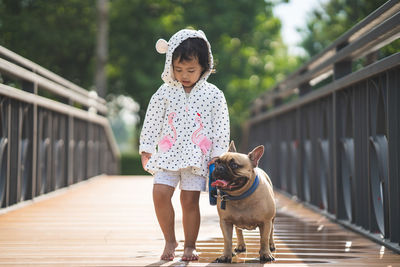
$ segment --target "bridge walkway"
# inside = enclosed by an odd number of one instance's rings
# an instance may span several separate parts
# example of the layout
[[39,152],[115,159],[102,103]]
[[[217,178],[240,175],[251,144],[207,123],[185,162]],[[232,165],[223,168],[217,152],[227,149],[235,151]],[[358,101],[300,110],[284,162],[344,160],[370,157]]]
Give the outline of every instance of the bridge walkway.
[[[159,257],[163,247],[163,238],[155,217],[151,196],[152,180],[150,176],[100,176],[22,204],[0,211],[0,266],[182,266],[222,266],[226,265],[211,263],[222,253],[223,243],[216,207],[208,205],[208,194],[201,194],[202,222],[197,245],[200,256],[199,261],[187,263],[180,260],[183,252],[183,234],[179,201],[179,194],[175,193],[173,199],[176,210],[176,234],[180,243],[175,260],[171,262],[160,261]],[[305,266],[329,265],[334,266],[400,266],[400,256],[390,250],[332,222],[322,215],[309,209],[302,204],[277,193],[278,212],[275,224],[275,238],[277,245],[275,264]],[[257,259],[258,247],[258,231],[245,231],[248,252],[239,254],[232,261],[236,263],[246,263],[246,266],[260,266]]]

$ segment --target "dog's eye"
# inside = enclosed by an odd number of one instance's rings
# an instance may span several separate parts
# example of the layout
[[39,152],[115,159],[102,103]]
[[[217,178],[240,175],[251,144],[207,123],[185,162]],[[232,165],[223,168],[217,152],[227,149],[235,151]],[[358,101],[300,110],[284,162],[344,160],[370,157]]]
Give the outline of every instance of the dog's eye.
[[231,161],[230,164],[231,169],[236,169],[240,166],[238,164],[233,161]]

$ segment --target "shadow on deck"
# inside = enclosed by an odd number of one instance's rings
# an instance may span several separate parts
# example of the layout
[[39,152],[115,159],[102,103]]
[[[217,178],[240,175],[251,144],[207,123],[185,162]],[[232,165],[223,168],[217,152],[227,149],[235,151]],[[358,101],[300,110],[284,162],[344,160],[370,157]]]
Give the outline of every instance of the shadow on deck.
[[[223,243],[216,207],[208,205],[208,195],[204,193],[201,197],[202,222],[197,245],[201,260],[188,264],[179,260],[183,252],[183,234],[179,201],[179,194],[175,193],[173,200],[176,208],[176,232],[180,245],[177,250],[177,258],[172,262],[163,262],[158,260],[163,247],[162,234],[157,223],[152,202],[152,180],[150,176],[120,177],[107,177],[103,176],[72,186],[31,202],[27,202],[10,209],[0,211],[0,265],[15,266],[37,265],[44,266],[58,266],[62,265],[75,266],[206,266],[224,266],[210,263],[222,253]],[[275,227],[275,239],[278,247],[274,254],[276,261],[272,264],[304,266],[310,265],[393,266],[400,265],[400,255],[393,252],[377,244],[330,221],[323,216],[282,195],[277,192],[278,211]],[[233,259],[234,263],[244,263],[258,266],[258,231],[245,231],[248,252],[240,254]]]

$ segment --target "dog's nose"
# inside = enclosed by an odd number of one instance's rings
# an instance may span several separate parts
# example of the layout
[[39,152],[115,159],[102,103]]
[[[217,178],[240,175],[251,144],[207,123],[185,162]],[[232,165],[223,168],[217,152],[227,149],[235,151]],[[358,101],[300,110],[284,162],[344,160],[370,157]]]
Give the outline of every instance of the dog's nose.
[[216,165],[215,172],[219,173],[223,173],[225,170],[225,166],[221,165],[218,165],[217,167]]

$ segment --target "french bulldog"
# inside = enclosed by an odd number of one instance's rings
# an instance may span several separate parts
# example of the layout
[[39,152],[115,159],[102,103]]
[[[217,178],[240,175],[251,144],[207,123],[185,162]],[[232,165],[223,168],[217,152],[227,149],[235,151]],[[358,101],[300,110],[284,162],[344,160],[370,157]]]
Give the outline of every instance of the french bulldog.
[[234,142],[232,141],[228,151],[215,160],[215,168],[212,174],[213,181],[212,186],[216,186],[219,191],[219,196],[217,200],[217,205],[221,228],[224,240],[224,250],[223,255],[216,259],[215,262],[226,263],[232,263],[232,241],[233,227],[234,225],[237,237],[237,245],[234,251],[238,253],[246,251],[246,246],[243,236],[242,229],[253,230],[258,227],[260,232],[260,262],[274,261],[274,258],[271,252],[275,250],[275,245],[273,235],[273,224],[276,212],[276,208],[272,184],[270,179],[266,173],[258,167],[259,161],[264,152],[264,146],[258,146],[247,155],[236,152]]

